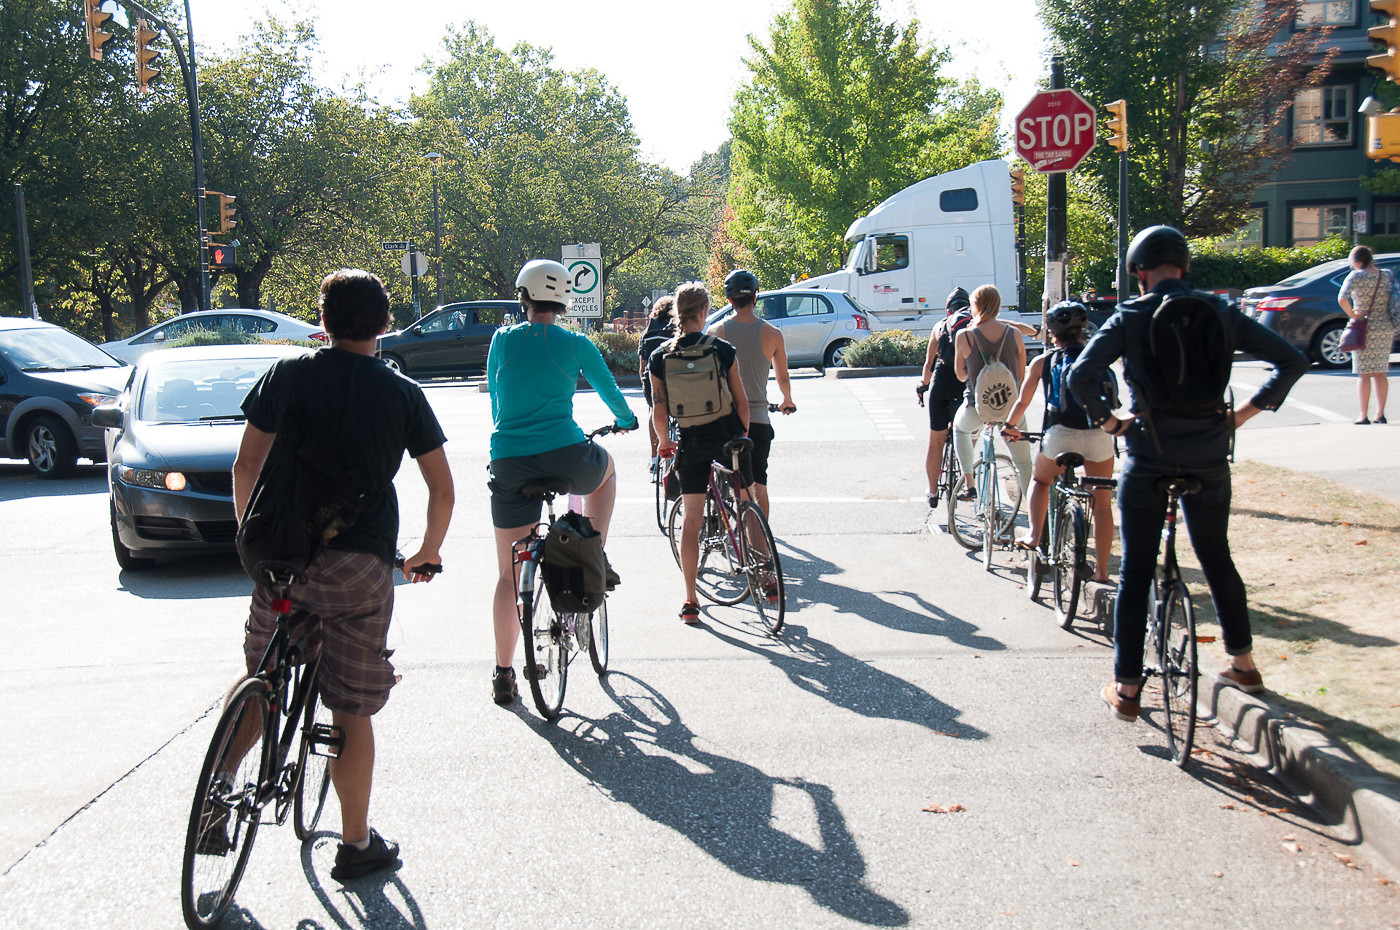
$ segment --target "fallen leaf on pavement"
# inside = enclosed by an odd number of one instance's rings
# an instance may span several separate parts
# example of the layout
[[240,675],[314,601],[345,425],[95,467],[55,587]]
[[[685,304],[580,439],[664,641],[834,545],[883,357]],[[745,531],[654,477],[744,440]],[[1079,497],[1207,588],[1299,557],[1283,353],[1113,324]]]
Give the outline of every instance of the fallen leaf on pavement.
[[1363,539],[1356,542],[1353,544],[1360,546],[1368,545],[1368,541]]
[[921,809],[925,812],[942,813],[948,813],[963,812],[967,809],[960,804],[956,804],[949,806],[934,804]]
[[1237,809],[1235,804],[1231,802],[1228,802],[1220,805],[1221,809],[1228,810],[1232,810]]
[[1215,878],[1222,878],[1223,876],[1223,872],[1221,871],[1217,871],[1213,873]]
[[1079,863],[1073,860],[1067,860],[1068,865],[1072,867],[1078,867]]
[[1301,851],[1301,846],[1295,842],[1284,842],[1280,844],[1284,850],[1291,853],[1297,853]]

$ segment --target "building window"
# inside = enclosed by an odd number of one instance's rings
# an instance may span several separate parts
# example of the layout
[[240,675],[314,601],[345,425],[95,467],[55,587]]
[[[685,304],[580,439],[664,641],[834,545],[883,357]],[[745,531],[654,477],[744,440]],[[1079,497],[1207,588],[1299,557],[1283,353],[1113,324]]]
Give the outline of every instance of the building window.
[[1294,97],[1293,114],[1293,143],[1298,146],[1346,144],[1352,141],[1353,108],[1352,101],[1352,86],[1346,85],[1303,89]]
[[1355,25],[1357,3],[1353,0],[1301,0],[1295,21],[1296,28],[1305,28],[1309,26],[1342,26]]
[[1233,250],[1243,248],[1256,248],[1264,246],[1264,208],[1260,207],[1248,211],[1245,224],[1230,235],[1222,239],[1218,243],[1219,247],[1226,250]]
[[1373,204],[1370,226],[1370,235],[1400,235],[1400,203],[1392,202],[1377,202]]
[[1315,245],[1330,237],[1344,237],[1349,235],[1351,223],[1351,204],[1332,205],[1295,206],[1290,209],[1291,223],[1291,239],[1294,246]]

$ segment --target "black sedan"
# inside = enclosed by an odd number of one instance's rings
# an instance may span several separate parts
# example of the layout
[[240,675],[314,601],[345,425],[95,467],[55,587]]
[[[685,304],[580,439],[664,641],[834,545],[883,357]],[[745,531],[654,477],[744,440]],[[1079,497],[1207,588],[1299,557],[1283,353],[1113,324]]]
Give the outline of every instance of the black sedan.
[[100,406],[93,413],[93,423],[106,428],[112,543],[119,567],[133,571],[152,567],[157,556],[185,551],[233,548],[236,526],[233,509],[231,471],[244,428],[241,404],[251,387],[276,360],[306,353],[306,348],[281,345],[221,345],[162,350],[140,358],[129,385],[115,404]]
[[[1338,304],[1338,295],[1345,277],[1352,270],[1348,259],[1338,259],[1309,268],[1273,285],[1247,289],[1241,300],[1241,310],[1269,329],[1278,333],[1323,368],[1340,368],[1349,364],[1351,355],[1340,350],[1341,334],[1348,319]],[[1376,266],[1400,275],[1400,253],[1387,253],[1374,256]],[[1396,340],[1400,343],[1400,329]]]
[[481,300],[444,304],[404,329],[386,334],[379,339],[379,356],[392,368],[412,377],[466,376],[484,373],[490,341],[498,327],[520,311],[519,303],[507,300]]

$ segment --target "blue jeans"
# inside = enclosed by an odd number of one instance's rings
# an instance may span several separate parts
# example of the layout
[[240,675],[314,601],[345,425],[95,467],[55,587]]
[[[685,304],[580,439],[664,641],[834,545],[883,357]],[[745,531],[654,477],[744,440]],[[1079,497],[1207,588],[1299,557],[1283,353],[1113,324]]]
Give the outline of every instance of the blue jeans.
[[1114,617],[1115,679],[1126,685],[1142,684],[1148,601],[1158,560],[1168,496],[1154,487],[1160,478],[1186,474],[1202,480],[1201,491],[1181,498],[1181,508],[1193,547],[1207,581],[1228,655],[1245,655],[1253,650],[1245,587],[1229,553],[1228,524],[1231,496],[1231,480],[1228,464],[1186,468],[1142,463],[1129,458],[1119,482],[1120,527],[1123,551]]

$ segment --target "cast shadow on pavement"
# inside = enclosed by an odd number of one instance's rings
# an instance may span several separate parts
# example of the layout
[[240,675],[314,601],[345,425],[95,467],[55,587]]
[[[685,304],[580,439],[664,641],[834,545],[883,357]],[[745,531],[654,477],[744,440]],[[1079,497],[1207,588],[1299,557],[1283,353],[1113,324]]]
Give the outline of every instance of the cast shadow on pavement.
[[[301,845],[301,864],[308,884],[323,907],[331,926],[349,930],[356,928],[373,928],[377,930],[426,930],[426,920],[415,899],[398,875],[398,866],[345,882],[340,898],[349,911],[345,914],[324,887],[312,855],[316,847],[326,842],[335,843],[339,841],[339,833],[320,831]],[[327,925],[313,918],[303,918],[296,924],[297,930],[323,930]]]
[[705,627],[720,640],[767,660],[787,676],[794,685],[839,707],[869,718],[902,721],[933,730],[941,735],[964,739],[984,739],[988,734],[969,725],[958,722],[960,711],[905,680],[845,653],[828,643],[810,636],[804,626],[787,624],[776,637],[754,638],[725,632],[725,627],[737,634],[743,633],[738,626],[717,622],[710,616]]
[[[655,689],[633,676],[614,672],[600,682],[619,709],[597,720],[567,713],[551,724],[526,716],[526,722],[558,752],[562,759],[615,801],[627,804],[652,821],[670,828],[736,874],[760,882],[777,882],[802,888],[816,904],[850,920],[873,926],[905,926],[911,918],[905,909],[865,885],[866,865],[830,787],[799,778],[768,775],[755,766],[702,749],[671,703]],[[805,810],[805,816],[791,815],[796,806]]]
[[[850,614],[892,630],[939,636],[959,645],[987,652],[1003,650],[1007,647],[998,640],[981,634],[977,626],[939,607],[912,591],[869,592],[834,583],[826,578],[842,576],[847,570],[785,540],[779,540],[787,598],[788,615],[808,604],[820,604],[833,609],[839,614]],[[891,598],[906,598],[919,609],[911,609],[892,603]]]

